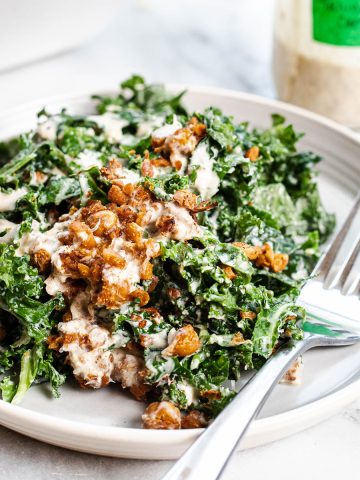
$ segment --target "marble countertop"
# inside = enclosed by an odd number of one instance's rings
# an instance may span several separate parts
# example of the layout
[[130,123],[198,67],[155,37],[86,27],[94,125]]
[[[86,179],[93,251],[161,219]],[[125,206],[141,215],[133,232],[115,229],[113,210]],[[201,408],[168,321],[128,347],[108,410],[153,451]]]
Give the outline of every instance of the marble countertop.
[[[271,78],[271,52],[273,0],[185,0],[178,2],[159,0],[123,0],[123,7],[106,31],[81,48],[23,67],[0,73],[0,109],[18,105],[36,98],[115,87],[120,80],[133,73],[143,74],[148,80],[196,85],[212,85],[242,90],[271,97],[275,96]],[[240,478],[288,480],[299,480],[305,478],[334,480],[340,478],[355,478],[360,470],[360,400],[332,418],[312,428],[272,444],[235,454],[223,476],[223,480],[236,480]],[[99,479],[160,479],[173,462],[123,460],[86,455],[43,444],[0,427],[0,479],[14,480]]]

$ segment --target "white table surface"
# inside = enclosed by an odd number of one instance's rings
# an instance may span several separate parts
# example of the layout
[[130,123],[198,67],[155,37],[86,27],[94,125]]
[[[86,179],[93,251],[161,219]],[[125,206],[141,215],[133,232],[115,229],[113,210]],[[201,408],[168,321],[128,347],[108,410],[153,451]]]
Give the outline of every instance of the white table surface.
[[[0,109],[10,107],[42,97],[115,87],[119,81],[132,73],[140,73],[150,80],[177,83],[218,86],[242,90],[267,96],[275,96],[271,79],[271,33],[273,0],[147,0],[139,1],[123,0],[123,9],[106,31],[81,48],[43,61],[5,72],[0,72]],[[286,439],[261,447],[235,454],[223,476],[224,480],[237,480],[244,477],[253,480],[283,480],[324,479],[331,480],[359,478],[360,466],[360,400],[325,422]],[[173,462],[121,460],[81,454],[40,443],[0,427],[0,480],[104,479],[139,480],[160,479]]]

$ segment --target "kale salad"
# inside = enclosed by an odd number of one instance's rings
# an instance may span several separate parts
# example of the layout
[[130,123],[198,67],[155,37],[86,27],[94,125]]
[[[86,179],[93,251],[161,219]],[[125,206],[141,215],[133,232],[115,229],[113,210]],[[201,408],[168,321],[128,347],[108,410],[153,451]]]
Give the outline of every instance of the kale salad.
[[268,129],[254,129],[245,122],[238,123],[213,106],[201,112],[189,113],[182,104],[183,93],[173,96],[160,85],[148,85],[137,75],[122,83],[116,96],[94,96],[94,113],[84,116],[71,115],[65,110],[53,115],[42,109],[36,129],[0,145],[0,392],[4,401],[19,403],[31,385],[45,383],[56,397],[66,378],[75,378],[80,387],[98,389],[114,383],[148,404],[143,416],[144,428],[170,429],[203,427],[220,412],[235,394],[235,383],[246,369],[259,369],[278,348],[302,338],[301,324],[307,313],[295,303],[319,256],[319,246],[334,229],[334,217],[324,210],[319,197],[314,166],[321,160],[312,152],[297,150],[296,145],[301,136],[279,115],[273,113]]

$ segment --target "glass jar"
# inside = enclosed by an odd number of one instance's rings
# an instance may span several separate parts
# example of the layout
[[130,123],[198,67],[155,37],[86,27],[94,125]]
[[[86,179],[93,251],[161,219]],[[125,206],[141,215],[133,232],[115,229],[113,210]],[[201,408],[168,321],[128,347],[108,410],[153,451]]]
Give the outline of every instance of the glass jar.
[[322,114],[353,128],[360,128],[360,0],[277,0],[275,13],[273,67],[275,84],[280,99]]

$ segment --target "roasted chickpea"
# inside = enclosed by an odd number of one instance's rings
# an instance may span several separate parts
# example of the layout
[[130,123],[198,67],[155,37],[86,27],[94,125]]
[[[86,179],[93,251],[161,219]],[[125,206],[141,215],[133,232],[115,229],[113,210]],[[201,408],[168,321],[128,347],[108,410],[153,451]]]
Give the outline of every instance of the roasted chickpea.
[[281,271],[284,270],[288,263],[289,259],[288,255],[286,254],[279,253],[275,253],[272,265],[272,270],[276,273]]
[[153,271],[153,265],[148,261],[146,261],[142,264],[140,274],[141,279],[146,280],[150,280],[152,279]]
[[200,339],[197,334],[192,325],[188,324],[180,328],[175,334],[169,346],[161,352],[165,356],[180,356],[182,357],[194,354],[194,353],[200,349],[201,345]]
[[249,245],[243,242],[234,242],[233,245],[241,249],[245,254],[248,258],[250,260],[256,260],[261,253],[262,251],[261,247]]
[[50,267],[51,263],[51,256],[47,250],[43,249],[39,249],[39,250],[35,252],[32,256],[32,261],[38,269],[40,273],[44,273],[47,272]]
[[139,300],[140,304],[140,306],[144,306],[145,305],[149,302],[150,298],[148,293],[142,289],[140,288],[138,288],[131,292],[130,295],[132,298],[136,298]]
[[145,429],[181,429],[181,417],[180,410],[172,403],[168,401],[163,401],[161,402],[154,402],[149,405],[142,416],[143,424]]
[[255,162],[258,158],[260,154],[260,150],[258,146],[253,146],[245,152],[245,157],[248,158],[250,159],[248,160]]
[[136,243],[137,244],[141,244],[142,236],[142,230],[136,223],[132,222],[128,224],[127,223],[125,230],[126,235],[127,239]]
[[230,280],[234,280],[236,277],[237,276],[233,269],[230,266],[224,265],[222,268],[226,277],[230,279]]
[[73,221],[69,226],[69,232],[75,239],[83,248],[90,249],[95,248],[96,244],[93,233],[89,227],[83,222],[77,221]]
[[108,193],[108,197],[109,201],[114,203],[118,205],[122,205],[126,204],[129,199],[129,198],[123,191],[122,186],[112,185]]
[[181,424],[181,428],[184,429],[203,428],[207,426],[207,422],[203,413],[197,410],[191,410],[190,412],[182,417]]
[[119,223],[117,215],[113,212],[109,210],[102,210],[92,214],[87,218],[86,222],[91,228],[95,235],[102,237],[119,228]]
[[174,197],[173,197],[175,202],[179,205],[186,208],[190,210],[194,209],[197,203],[197,196],[193,193],[188,190],[179,190],[175,192]]

